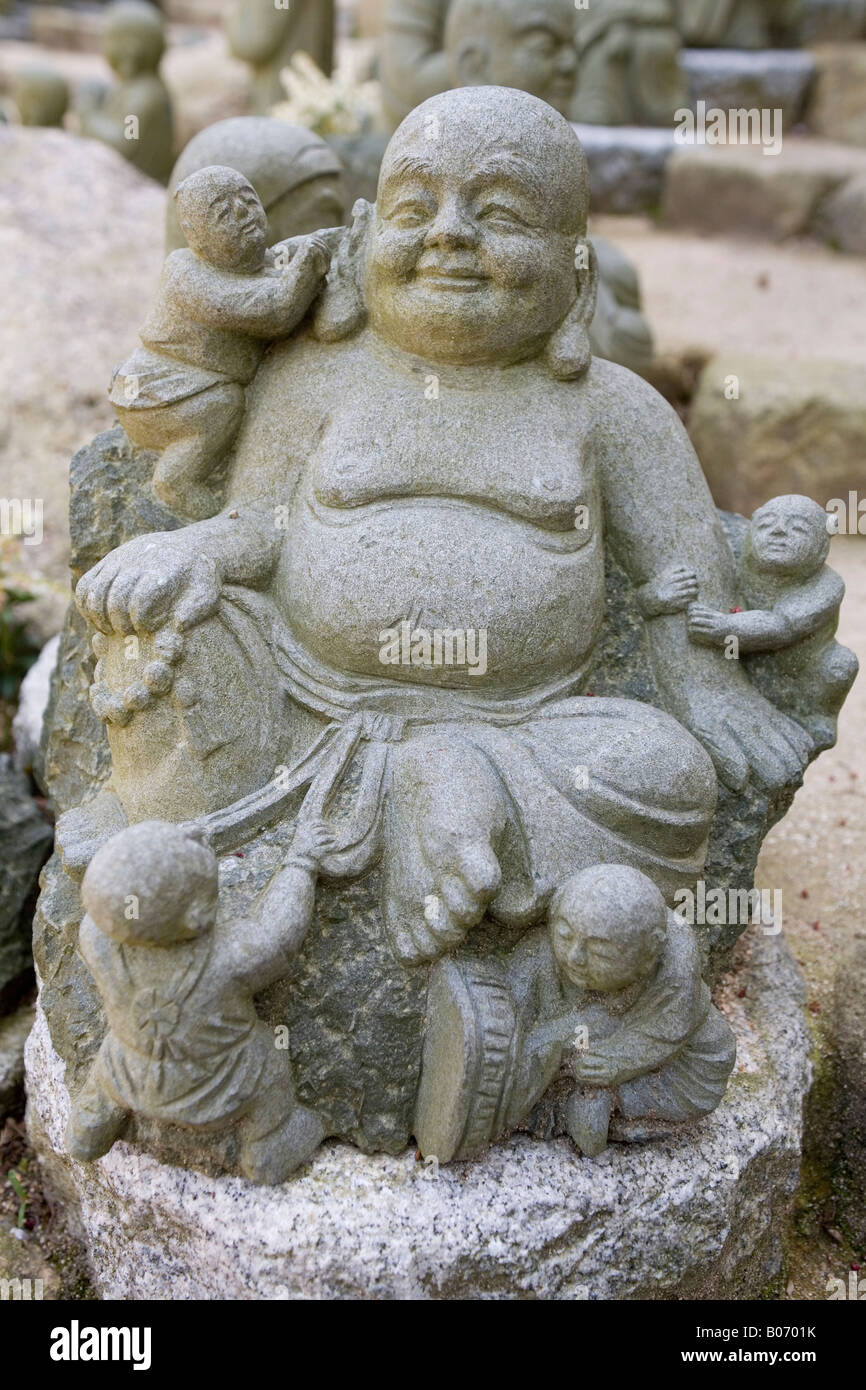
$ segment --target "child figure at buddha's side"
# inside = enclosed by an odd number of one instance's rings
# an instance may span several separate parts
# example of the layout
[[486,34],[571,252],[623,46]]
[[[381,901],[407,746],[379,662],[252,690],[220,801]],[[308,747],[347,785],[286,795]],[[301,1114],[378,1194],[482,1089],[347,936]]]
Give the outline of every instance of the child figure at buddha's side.
[[575,1083],[565,1099],[563,1118],[568,1135],[584,1154],[594,1157],[607,1147],[612,1118],[616,1117],[616,1139],[629,1141],[645,1137],[650,1126],[677,1124],[711,1112],[723,1097],[737,1049],[729,1025],[713,1006],[701,972],[699,947],[689,926],[668,910],[659,890],[644,874],[622,865],[600,865],[571,876],[553,896],[549,914],[549,932],[541,948],[555,975],[560,998],[556,1010],[527,1034],[524,1050],[526,1077],[550,1076],[551,1047],[561,1047],[559,1074]]
[[836,737],[836,719],[859,668],[855,655],[834,641],[845,585],[839,576],[826,564],[830,543],[827,512],[805,495],[787,495],[773,499],[755,511],[744,536],[737,587],[746,611],[721,612],[697,601],[697,576],[682,565],[638,591],[644,616],[688,610],[688,629],[691,642],[728,649],[733,656],[746,658],[748,674],[755,685],[777,705],[804,723],[819,750],[834,745]]
[[252,380],[269,341],[289,335],[300,322],[323,283],[331,261],[327,232],[296,238],[267,248],[267,215],[252,185],[242,174],[225,166],[209,166],[187,177],[175,191],[179,220],[189,246],[171,253],[165,261],[154,305],[141,331],[142,346],[114,372],[109,394],[121,424],[134,445],[162,451],[152,479],[156,496],[182,514],[199,520],[218,511],[218,498],[207,482],[235,439],[243,417],[246,385]]
[[258,1017],[253,996],[287,973],[311,923],[320,860],[334,840],[322,822],[310,820],[297,829],[289,859],[266,890],[255,919],[230,924],[217,919],[218,867],[214,853],[175,824],[143,821],[119,833],[96,853],[85,875],[81,894],[87,913],[80,927],[79,948],[94,978],[106,1012],[108,1029],[83,1089],[74,1099],[67,1134],[68,1153],[80,1161],[92,1161],[108,1151],[133,1112],[151,1119],[205,1131],[236,1123],[239,1127],[241,1170],[253,1183],[279,1184],[317,1148],[325,1133],[319,1116],[296,1100],[288,1050],[277,1047],[274,1031]]

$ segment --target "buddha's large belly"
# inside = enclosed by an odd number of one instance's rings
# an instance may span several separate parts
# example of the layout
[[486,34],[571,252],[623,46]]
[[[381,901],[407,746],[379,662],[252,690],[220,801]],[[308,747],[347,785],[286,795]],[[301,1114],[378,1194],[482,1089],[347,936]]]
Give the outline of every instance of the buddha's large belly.
[[417,681],[441,686],[520,691],[581,670],[593,648],[604,612],[604,582],[601,536],[550,532],[482,505],[425,498],[397,500],[350,509],[333,509],[302,500],[293,513],[278,577],[277,599],[294,634],[314,656],[331,667],[369,677]]

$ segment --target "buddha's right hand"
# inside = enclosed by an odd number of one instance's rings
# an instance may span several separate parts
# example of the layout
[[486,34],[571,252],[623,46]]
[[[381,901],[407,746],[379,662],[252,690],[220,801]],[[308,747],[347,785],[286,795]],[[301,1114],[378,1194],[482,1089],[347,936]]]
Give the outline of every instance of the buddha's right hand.
[[170,620],[181,629],[192,627],[211,615],[218,607],[223,580],[221,569],[211,555],[202,553],[200,538],[194,535],[196,528],[187,527],[175,532],[151,534],[133,539],[110,553],[83,576],[76,587],[75,600],[82,615],[98,630],[108,635],[114,633],[155,632]]

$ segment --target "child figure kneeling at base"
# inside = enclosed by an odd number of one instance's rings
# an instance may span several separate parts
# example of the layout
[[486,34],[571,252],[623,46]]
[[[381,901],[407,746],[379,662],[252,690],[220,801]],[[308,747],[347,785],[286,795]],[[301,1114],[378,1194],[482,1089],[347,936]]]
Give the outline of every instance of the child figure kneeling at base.
[[319,1116],[296,1101],[289,1052],[276,1046],[275,1032],[258,1017],[253,1000],[257,992],[286,975],[311,923],[320,858],[333,841],[322,821],[308,821],[298,827],[289,860],[265,892],[257,918],[229,925],[217,920],[218,866],[215,854],[177,825],[147,821],[123,830],[96,853],[84,877],[82,893],[86,914],[80,926],[79,949],[94,977],[106,1011],[108,1029],[84,1087],[74,1101],[65,1140],[71,1157],[90,1162],[108,1151],[133,1111],[155,1120],[205,1130],[239,1123],[241,1171],[254,1183],[273,1184],[281,1182],[316,1150],[325,1133]]
[[575,1083],[564,1104],[563,1121],[575,1145],[589,1157],[602,1152],[611,1136],[621,1141],[640,1140],[670,1126],[711,1112],[722,1099],[736,1057],[736,1043],[730,1027],[711,1002],[709,990],[702,977],[699,947],[690,926],[668,909],[660,891],[644,874],[623,865],[601,865],[572,875],[553,896],[549,916],[549,937],[565,1014],[536,1028],[526,1041],[529,1055],[543,1053],[555,1041],[563,1044],[560,1073]]

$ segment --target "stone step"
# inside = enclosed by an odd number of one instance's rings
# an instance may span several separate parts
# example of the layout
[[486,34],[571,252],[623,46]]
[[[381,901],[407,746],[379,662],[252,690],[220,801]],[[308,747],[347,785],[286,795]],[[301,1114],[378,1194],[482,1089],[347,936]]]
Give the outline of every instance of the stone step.
[[785,138],[778,156],[767,155],[759,144],[680,145],[667,165],[662,204],[663,225],[705,234],[765,238],[775,242],[807,233],[851,251],[858,251],[857,227],[845,233],[846,218],[839,215],[839,199],[842,191],[866,174],[866,152],[846,145],[804,137]]
[[726,352],[713,357],[702,372],[688,422],[689,431],[715,500],[721,508],[749,515],[770,497],[790,493],[806,494],[825,508],[832,499],[847,500],[850,491],[862,492],[866,451],[866,368],[833,361],[783,361],[777,358]]
[[785,130],[802,120],[810,87],[817,71],[816,59],[811,53],[794,50],[767,50],[755,52],[724,49],[684,49],[680,61],[687,77],[692,105],[703,99],[709,107],[728,109],[757,107],[782,110]]

